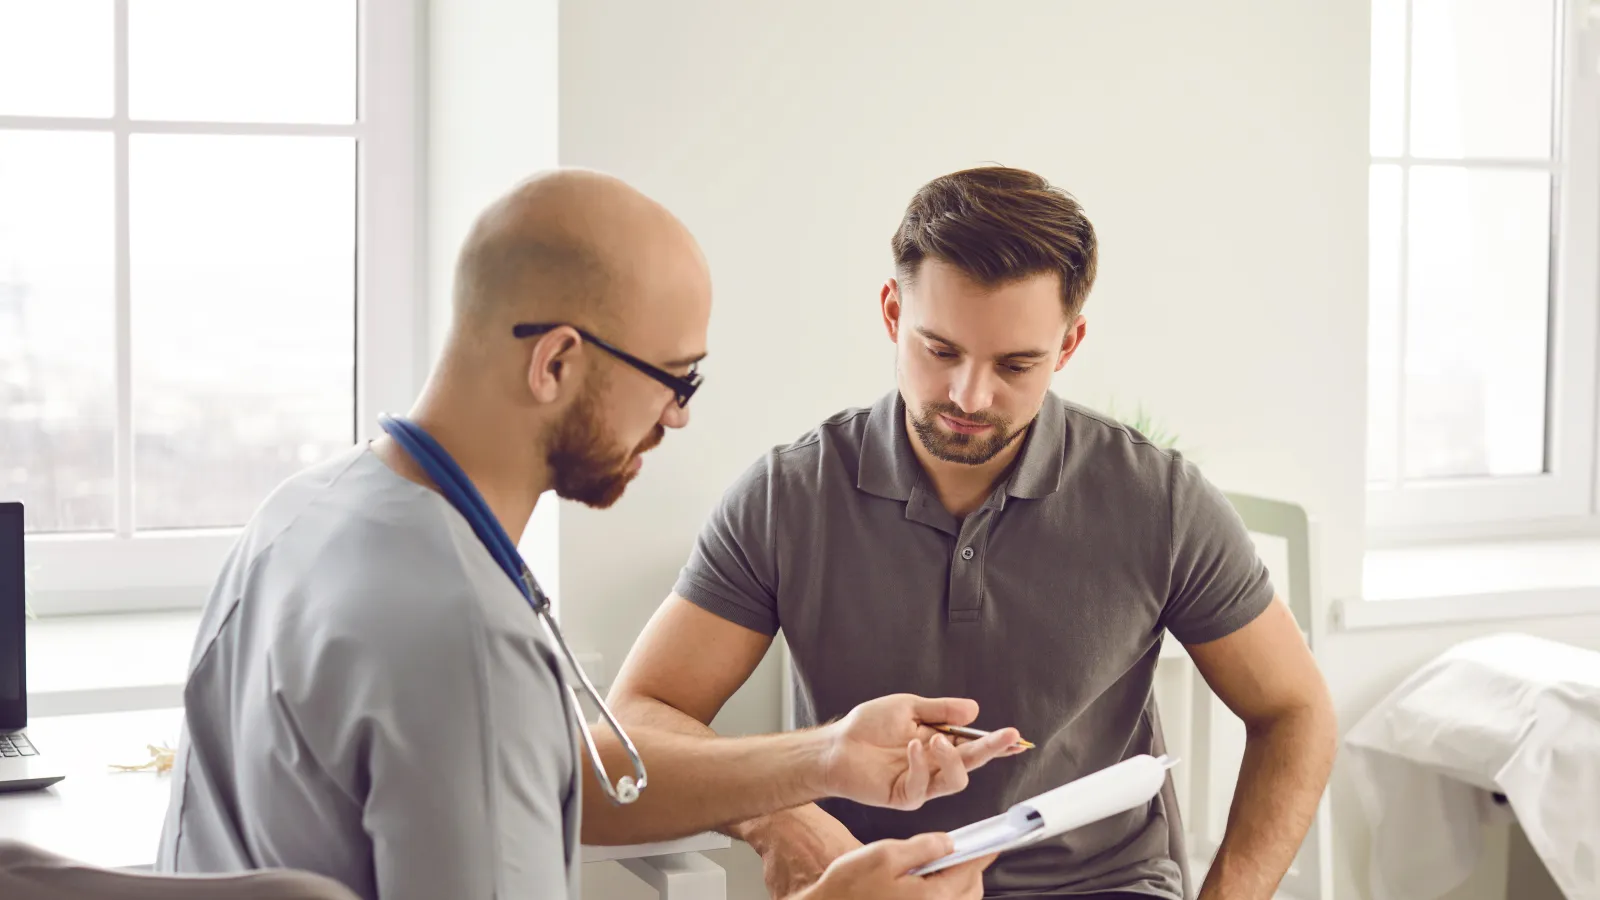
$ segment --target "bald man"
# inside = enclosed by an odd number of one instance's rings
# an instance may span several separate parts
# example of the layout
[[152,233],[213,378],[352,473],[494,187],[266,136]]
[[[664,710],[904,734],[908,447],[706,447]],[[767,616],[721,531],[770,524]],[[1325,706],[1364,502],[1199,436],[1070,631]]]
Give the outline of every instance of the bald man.
[[[166,872],[224,872],[275,866],[332,876],[366,899],[577,898],[580,809],[588,813],[591,841],[627,842],[670,838],[833,796],[904,809],[965,787],[967,771],[1009,751],[1014,729],[956,749],[925,724],[972,721],[978,710],[968,701],[895,696],[864,703],[837,723],[803,733],[736,740],[652,730],[633,733],[651,777],[638,803],[612,809],[581,770],[561,669],[534,612],[459,512],[401,446],[385,436],[301,473],[274,492],[245,527],[209,599],[189,668],[184,723],[157,867]],[[602,509],[616,501],[667,429],[685,427],[710,313],[710,276],[693,238],[667,210],[613,178],[568,170],[531,179],[486,210],[470,232],[457,264],[451,333],[410,418],[455,460],[514,544],[546,490]],[[986,859],[924,879],[904,873],[949,850],[948,837],[928,834],[909,841],[877,843],[838,861],[808,898],[977,897]]]

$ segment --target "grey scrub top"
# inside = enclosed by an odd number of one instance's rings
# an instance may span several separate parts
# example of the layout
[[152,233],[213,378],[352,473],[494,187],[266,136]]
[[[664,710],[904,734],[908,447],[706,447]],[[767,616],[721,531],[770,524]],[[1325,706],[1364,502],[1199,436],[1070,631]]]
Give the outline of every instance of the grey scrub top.
[[185,718],[156,868],[166,872],[228,872],[269,866],[305,870],[335,878],[364,898],[435,900],[439,898],[578,898],[580,794],[567,698],[555,651],[526,600],[443,496],[398,476],[363,445],[288,480],[263,504],[232,551],[205,608],[185,690]]

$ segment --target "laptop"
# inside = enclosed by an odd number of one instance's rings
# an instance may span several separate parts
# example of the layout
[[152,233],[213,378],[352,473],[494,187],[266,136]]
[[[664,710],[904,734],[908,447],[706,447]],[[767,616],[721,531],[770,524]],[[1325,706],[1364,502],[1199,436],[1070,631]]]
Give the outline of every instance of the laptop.
[[64,773],[53,766],[31,741],[24,730],[27,723],[25,644],[25,585],[23,504],[15,502],[0,503],[0,792],[44,788],[63,779]]

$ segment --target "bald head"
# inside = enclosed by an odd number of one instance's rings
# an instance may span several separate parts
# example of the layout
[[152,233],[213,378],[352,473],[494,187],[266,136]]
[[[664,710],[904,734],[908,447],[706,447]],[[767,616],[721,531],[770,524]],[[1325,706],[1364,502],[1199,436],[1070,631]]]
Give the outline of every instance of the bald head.
[[[686,228],[662,206],[615,178],[589,171],[565,170],[538,175],[519,185],[480,214],[464,243],[457,263],[452,329],[411,415],[455,455],[484,493],[504,525],[520,529],[540,494],[553,489],[563,497],[602,507],[614,501],[642,466],[641,455],[690,419],[685,400],[700,383],[694,369],[705,356],[711,301],[709,274],[702,254]],[[520,332],[515,325],[552,325]]]
[[620,180],[598,172],[570,169],[542,173],[522,183],[482,212],[468,236],[458,259],[454,295],[454,319],[459,338],[473,339],[508,331],[515,322],[563,322],[605,331],[620,338],[617,330],[646,311],[638,307],[684,300],[683,294],[708,291],[704,260],[690,233],[668,210]]

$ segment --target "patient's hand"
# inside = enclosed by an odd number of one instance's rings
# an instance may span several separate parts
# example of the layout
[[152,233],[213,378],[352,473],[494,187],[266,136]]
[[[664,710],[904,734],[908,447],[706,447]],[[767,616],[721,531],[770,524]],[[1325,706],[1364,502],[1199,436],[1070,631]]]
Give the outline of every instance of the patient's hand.
[[806,805],[768,817],[762,824],[759,835],[750,835],[751,846],[762,856],[765,883],[772,900],[783,900],[812,885],[835,859],[861,847],[861,843],[838,820],[815,805]]

